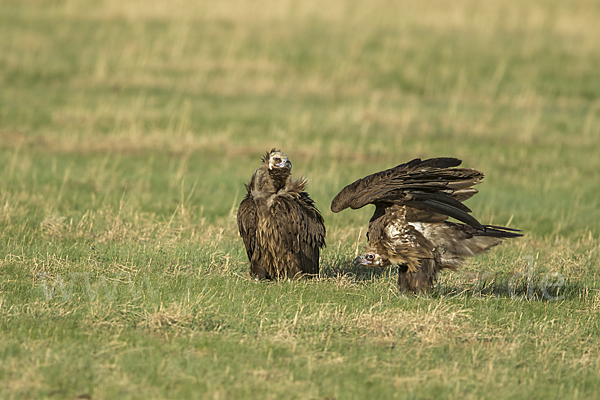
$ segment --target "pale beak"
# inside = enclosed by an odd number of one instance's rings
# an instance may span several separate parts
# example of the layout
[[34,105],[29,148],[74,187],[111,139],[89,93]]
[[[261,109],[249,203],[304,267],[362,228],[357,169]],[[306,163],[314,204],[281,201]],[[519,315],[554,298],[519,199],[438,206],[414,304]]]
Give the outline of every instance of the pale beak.
[[292,166],[292,163],[288,160],[286,160],[274,165],[280,168],[285,168],[289,170],[291,170]]
[[353,262],[354,265],[356,266],[360,265],[362,266],[369,265],[371,262],[367,260],[366,260],[364,256],[358,256]]

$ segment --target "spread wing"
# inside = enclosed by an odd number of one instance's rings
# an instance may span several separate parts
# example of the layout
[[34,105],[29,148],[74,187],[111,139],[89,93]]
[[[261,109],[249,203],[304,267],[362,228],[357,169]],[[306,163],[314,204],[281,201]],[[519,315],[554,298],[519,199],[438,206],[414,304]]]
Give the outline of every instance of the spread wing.
[[289,254],[292,265],[285,267],[289,270],[297,269],[303,273],[312,274],[319,274],[319,257],[320,249],[325,246],[325,237],[326,233],[323,218],[312,200],[305,191],[301,193],[285,193],[274,197],[271,207],[271,214],[276,225],[273,230],[276,240],[281,246],[281,251]]
[[483,179],[483,173],[474,169],[462,168],[452,168],[461,165],[461,160],[454,158],[433,158],[428,160],[415,159],[409,162],[384,171],[379,172],[358,180],[344,188],[332,201],[331,210],[336,213],[348,208],[357,209],[369,204],[373,204],[378,208],[393,205],[404,205],[411,208],[407,216],[408,221],[440,222],[449,216],[472,226],[477,229],[484,230],[483,226],[473,217],[469,214],[471,210],[461,202],[476,194],[477,190],[471,187]]

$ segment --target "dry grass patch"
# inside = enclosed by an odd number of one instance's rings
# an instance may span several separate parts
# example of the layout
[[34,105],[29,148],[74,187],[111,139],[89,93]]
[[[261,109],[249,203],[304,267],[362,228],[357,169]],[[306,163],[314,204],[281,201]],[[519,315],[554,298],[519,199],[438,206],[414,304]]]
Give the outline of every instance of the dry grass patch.
[[[45,390],[52,386],[45,382],[45,378],[44,373],[39,369],[40,365],[31,360],[13,357],[3,361],[3,370],[5,374],[3,381],[2,390],[8,393],[12,393],[23,398],[34,398],[36,393]],[[42,365],[46,366],[51,365],[52,360],[47,358]]]
[[427,310],[420,311],[386,310],[382,312],[375,312],[361,313],[349,319],[349,326],[354,328],[357,332],[352,332],[370,340],[379,340],[383,342],[392,342],[402,338],[406,335],[417,337],[421,345],[438,345],[443,342],[459,340],[461,341],[474,339],[475,333],[469,327],[469,317],[470,311],[453,305],[439,303],[435,305],[429,305]]
[[144,310],[142,314],[142,320],[146,327],[152,329],[156,329],[164,327],[175,327],[180,328],[188,326],[193,319],[198,318],[197,315],[193,315],[184,305],[177,303],[171,303],[168,307],[164,307],[162,303],[159,307],[157,311],[151,312]]
[[478,334],[470,325],[470,311],[457,306],[440,302],[434,305],[430,304],[427,309],[416,311],[410,311],[399,309],[388,309],[368,311],[348,312],[345,307],[334,305],[323,305],[318,312],[307,312],[300,306],[295,316],[290,319],[279,319],[264,330],[266,336],[276,341],[295,343],[301,337],[312,337],[316,334],[322,341],[328,341],[332,335],[341,335],[354,338],[359,342],[366,341],[383,345],[391,345],[399,341],[403,342],[412,337],[417,339],[421,346],[435,346],[445,342],[477,340]]

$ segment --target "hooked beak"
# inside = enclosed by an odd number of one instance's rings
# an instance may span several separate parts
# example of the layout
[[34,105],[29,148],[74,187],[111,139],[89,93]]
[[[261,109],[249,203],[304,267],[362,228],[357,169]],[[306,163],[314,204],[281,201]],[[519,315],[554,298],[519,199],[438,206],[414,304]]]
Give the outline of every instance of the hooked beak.
[[358,256],[353,262],[354,266],[360,266],[358,265],[365,266],[371,264],[371,262],[367,260],[366,260],[364,256]]
[[292,163],[288,160],[286,160],[274,165],[280,168],[285,168],[289,170],[291,170],[292,166]]
[[272,166],[280,168],[286,168],[287,170],[291,170],[292,168],[292,163],[288,160],[282,160],[281,162],[273,164],[269,166],[269,169],[272,169]]

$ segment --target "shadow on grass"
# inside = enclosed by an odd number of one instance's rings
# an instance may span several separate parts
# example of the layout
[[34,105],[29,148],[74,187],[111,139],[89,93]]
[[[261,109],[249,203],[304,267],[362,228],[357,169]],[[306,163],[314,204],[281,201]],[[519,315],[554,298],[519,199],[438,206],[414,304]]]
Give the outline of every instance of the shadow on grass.
[[323,278],[336,278],[342,276],[348,277],[356,281],[370,281],[378,279],[393,277],[395,280],[398,272],[398,267],[376,268],[377,267],[368,268],[354,265],[351,258],[343,257],[335,257],[321,264],[320,276]]
[[439,280],[430,294],[433,298],[446,297],[466,297],[486,299],[486,298],[507,299],[535,301],[558,301],[571,300],[589,295],[589,291],[596,290],[580,282],[572,281],[568,281],[559,286],[547,286],[542,283],[520,283],[515,285],[509,278],[505,279],[496,279],[482,284],[470,282],[459,282],[456,280]]
[[[428,295],[435,298],[444,297],[508,298],[519,300],[544,301],[559,301],[585,297],[597,289],[585,283],[564,277],[556,273],[550,273],[537,276],[520,273],[509,274],[468,271],[460,271],[456,272],[441,272],[434,286]],[[357,282],[374,281],[386,279],[395,285],[398,274],[398,267],[380,268],[367,268],[353,265],[351,258],[337,257],[322,264],[320,276],[324,278],[336,278],[343,276]]]

